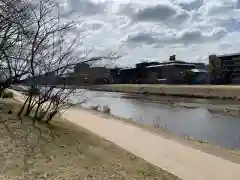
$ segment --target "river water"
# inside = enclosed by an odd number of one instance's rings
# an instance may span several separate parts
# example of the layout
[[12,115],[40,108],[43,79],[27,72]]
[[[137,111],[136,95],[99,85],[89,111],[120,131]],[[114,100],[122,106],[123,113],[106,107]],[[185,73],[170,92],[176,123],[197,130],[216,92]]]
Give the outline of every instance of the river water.
[[[239,103],[235,101],[221,100],[191,99],[185,98],[151,96],[151,97],[144,95],[135,95],[111,92],[96,91],[78,90],[84,93],[74,97],[74,101],[78,102],[84,99],[88,100],[83,106],[87,107],[99,105],[101,106],[108,105],[111,109],[111,114],[121,117],[131,119],[138,123],[155,127],[162,127],[179,136],[187,136],[195,139],[204,141],[227,148],[234,149],[240,149],[240,116],[234,116],[212,113],[207,110],[209,106],[216,104],[219,105],[233,105]],[[173,106],[169,105],[168,100],[170,100],[176,104],[181,105],[194,104],[199,108],[186,108],[182,106]]]

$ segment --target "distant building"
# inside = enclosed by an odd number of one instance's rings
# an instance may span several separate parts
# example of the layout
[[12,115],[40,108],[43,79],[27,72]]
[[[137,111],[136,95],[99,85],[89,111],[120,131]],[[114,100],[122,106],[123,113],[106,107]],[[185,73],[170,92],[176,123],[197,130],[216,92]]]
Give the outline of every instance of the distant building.
[[[197,83],[205,83],[207,82],[205,78],[206,74],[208,74],[206,70],[206,65],[203,63],[190,63],[182,61],[178,61],[177,60],[173,61],[169,61],[160,63],[160,62],[147,63],[147,62],[136,64],[136,68],[128,68],[120,69],[118,72],[118,83],[126,83],[135,84],[133,83],[148,84],[152,83],[154,84],[158,83],[177,84],[181,84],[188,83],[185,78],[184,75],[184,71],[189,70],[190,72],[193,68],[194,70],[193,74],[196,75],[196,79],[198,77],[196,80]],[[198,75],[202,74],[201,77]]]
[[134,66],[137,68],[144,68],[148,66],[158,65],[161,63],[159,62],[140,62],[142,63],[138,63]]
[[218,55],[220,56],[214,55],[210,55],[209,58],[209,66],[210,80],[211,84],[240,84],[240,53],[233,53],[235,54]]
[[133,84],[137,83],[138,78],[137,73],[137,69],[135,68],[124,68],[119,70],[118,83],[123,84]]
[[77,64],[74,68],[74,73],[81,73],[88,72],[90,68],[90,65],[86,63],[81,63]]
[[54,74],[57,74],[53,71],[54,72],[49,72],[45,74],[39,75],[35,77],[32,77],[30,76],[25,79],[21,80],[22,85],[23,84],[32,85],[55,85],[59,83],[59,77]]
[[122,68],[116,67],[114,68],[109,69],[110,76],[111,78],[111,82],[109,83],[119,83],[120,79],[119,74],[121,73],[119,73],[121,69]]
[[68,75],[67,77],[63,78],[63,82],[66,84],[75,85],[96,84],[102,84],[109,83],[111,78],[109,69],[108,69],[105,67],[90,67],[88,64],[84,63],[80,63],[74,67],[74,72],[69,74]]
[[148,69],[148,73],[153,79],[153,74],[155,74],[156,78],[160,79],[161,81],[164,79],[166,83],[171,84],[182,84],[187,83],[184,77],[184,71],[190,70],[188,71],[190,71],[193,69],[198,69],[199,66],[203,67],[204,65],[205,67],[204,63],[191,63],[182,61],[178,61],[177,60],[173,61],[170,61],[161,63],[158,65],[145,67]]

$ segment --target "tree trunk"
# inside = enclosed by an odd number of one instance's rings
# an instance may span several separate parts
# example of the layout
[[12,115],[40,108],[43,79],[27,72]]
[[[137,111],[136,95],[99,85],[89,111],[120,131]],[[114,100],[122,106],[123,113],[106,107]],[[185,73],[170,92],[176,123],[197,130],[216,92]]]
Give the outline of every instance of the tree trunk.
[[44,110],[44,115],[43,113],[42,118],[46,116],[50,108],[51,108],[52,102],[50,102],[47,108],[44,108],[47,110]]
[[7,89],[7,85],[6,84],[2,84],[4,85],[1,85],[0,90],[0,97],[3,97],[3,94],[6,89]]
[[3,97],[3,93],[5,89],[2,87],[0,89],[0,97]]
[[29,96],[25,101],[18,113],[18,116],[21,116],[24,110],[27,103],[29,99]]
[[46,121],[46,123],[49,123],[57,113],[59,111],[56,110],[51,113],[49,115]]
[[32,109],[31,105],[33,97],[32,94],[29,98],[29,100],[27,108],[25,113],[24,116],[29,116],[30,113]]
[[36,109],[34,117],[34,119],[36,119],[38,115],[41,104],[40,102],[39,102]]

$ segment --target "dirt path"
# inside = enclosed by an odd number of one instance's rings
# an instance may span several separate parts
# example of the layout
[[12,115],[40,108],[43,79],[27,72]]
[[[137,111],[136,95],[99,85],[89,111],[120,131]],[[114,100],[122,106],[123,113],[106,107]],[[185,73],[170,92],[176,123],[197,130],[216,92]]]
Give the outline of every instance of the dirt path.
[[73,108],[68,110],[64,116],[66,119],[100,136],[101,136],[110,141],[155,165],[164,169],[172,173],[185,180],[237,180],[240,176],[240,165],[208,154],[180,144],[174,141],[166,139],[156,134],[144,130],[136,126],[112,119],[106,119],[90,113],[91,112]]

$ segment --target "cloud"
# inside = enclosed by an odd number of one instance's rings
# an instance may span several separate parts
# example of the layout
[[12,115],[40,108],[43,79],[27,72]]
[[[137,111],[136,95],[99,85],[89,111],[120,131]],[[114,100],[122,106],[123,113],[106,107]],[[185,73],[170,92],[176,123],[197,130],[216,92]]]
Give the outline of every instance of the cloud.
[[181,31],[179,34],[178,38],[181,40],[182,40],[183,43],[190,43],[201,42],[201,41],[203,37],[202,33],[197,29],[188,29]]
[[237,8],[240,8],[240,0],[237,0],[236,5]]
[[95,30],[93,31],[100,29],[104,26],[104,23],[103,22],[91,21],[86,21],[85,23],[84,21],[81,27],[81,29],[85,28],[83,29],[90,31],[91,30]]
[[94,15],[104,13],[105,7],[106,4],[101,2],[95,2],[88,0],[71,0],[67,1],[69,2],[70,11],[73,12],[84,15]]
[[226,36],[227,34],[228,33],[226,28],[221,27],[217,27],[213,29],[210,33],[210,34],[207,35],[211,37],[212,37],[213,40],[220,40]]
[[143,33],[138,33],[134,35],[129,35],[127,39],[128,42],[141,43],[152,44],[157,43],[158,40],[150,35],[151,34]]
[[179,33],[179,40],[186,44],[193,43],[199,43],[208,42],[217,41],[224,37],[226,35],[226,31],[225,29],[220,27],[217,27],[212,30],[212,31],[208,33],[204,33],[199,29],[188,29],[184,30]]
[[95,48],[97,53],[106,51],[117,50],[121,49],[122,54],[128,54],[121,59],[117,63],[122,65],[133,64],[143,59],[153,59],[166,60],[171,54],[176,54],[179,59],[193,61],[201,59],[205,62],[205,57],[212,53],[221,54],[237,51],[240,44],[239,36],[240,32],[240,0],[160,0],[150,0],[146,1],[132,0],[69,0],[64,2],[61,0],[55,0],[60,2],[62,6],[60,11],[64,18],[70,19],[80,15],[81,21],[73,33],[78,34],[83,32],[90,34],[83,40],[83,46],[87,49]]
[[120,4],[118,10],[118,14],[122,15],[133,16],[134,13],[136,13],[135,5],[131,3],[127,3],[129,4]]
[[226,29],[220,27],[216,27],[211,31],[207,33],[203,33],[200,29],[185,29],[181,31],[173,33],[166,33],[168,32],[163,33],[159,33],[147,32],[149,33],[144,32],[140,32],[133,34],[129,35],[127,39],[127,42],[136,44],[139,43],[144,43],[148,45],[153,45],[156,47],[160,47],[164,45],[170,45],[181,44],[185,45],[194,44],[199,44],[207,42],[212,42],[217,41],[221,39],[227,34]]
[[156,6],[151,7],[147,7],[143,9],[138,11],[135,16],[135,19],[141,21],[160,21],[165,20],[171,17],[177,13],[175,8],[169,5],[165,4],[161,4]]
[[126,14],[131,16],[131,17],[134,21],[151,22],[163,22],[167,23],[167,21],[176,20],[178,20],[174,23],[179,23],[179,24],[183,22],[189,18],[189,14],[184,10],[180,8],[180,6],[175,5],[171,3],[160,3],[160,4],[149,6],[144,7],[137,9],[137,10],[132,7],[133,6],[132,4],[125,7],[122,11],[122,13],[126,13]]
[[178,3],[182,8],[188,11],[195,10],[197,10],[203,5],[204,1],[205,0],[179,0]]

